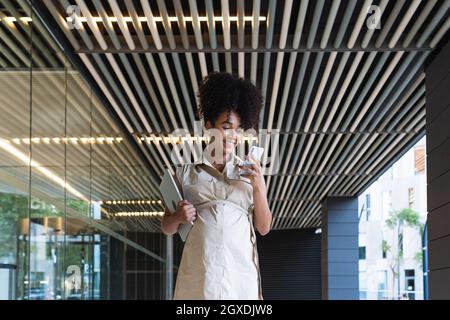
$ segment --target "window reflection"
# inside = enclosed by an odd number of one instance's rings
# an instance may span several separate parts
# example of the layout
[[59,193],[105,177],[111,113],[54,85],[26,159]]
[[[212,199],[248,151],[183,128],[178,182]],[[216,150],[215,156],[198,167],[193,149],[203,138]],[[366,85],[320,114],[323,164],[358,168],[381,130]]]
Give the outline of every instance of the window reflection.
[[[0,127],[0,299],[47,300],[74,299],[164,299],[164,263],[157,260],[147,252],[155,253],[160,257],[164,256],[164,237],[159,232],[160,216],[115,216],[116,212],[159,212],[164,209],[154,196],[155,189],[141,159],[135,152],[114,120],[88,84],[72,65],[25,1],[0,1],[0,13],[16,20],[0,20]],[[119,207],[105,203],[119,200],[125,202]],[[32,18],[28,20],[18,19],[24,16]]]

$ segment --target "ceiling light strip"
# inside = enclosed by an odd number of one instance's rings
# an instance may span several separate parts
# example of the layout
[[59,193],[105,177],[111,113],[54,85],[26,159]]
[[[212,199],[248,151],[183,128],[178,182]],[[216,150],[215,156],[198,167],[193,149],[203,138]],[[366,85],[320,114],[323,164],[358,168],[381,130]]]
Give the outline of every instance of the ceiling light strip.
[[113,216],[118,217],[162,217],[164,214],[164,212],[158,211],[152,211],[134,212],[130,212],[126,211],[128,212],[121,212],[113,213]]

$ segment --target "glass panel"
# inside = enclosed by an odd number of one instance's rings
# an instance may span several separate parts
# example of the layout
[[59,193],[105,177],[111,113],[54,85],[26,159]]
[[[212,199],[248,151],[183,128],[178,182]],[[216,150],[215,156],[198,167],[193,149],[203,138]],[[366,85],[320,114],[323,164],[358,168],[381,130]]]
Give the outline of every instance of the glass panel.
[[[30,49],[31,45],[29,25],[18,18],[24,15],[30,16],[30,7],[23,2],[20,7],[13,3],[0,1],[0,136],[0,299],[25,299],[28,295],[28,257],[29,245],[27,241],[29,237],[29,188],[30,172],[29,165],[30,145],[29,141],[30,133],[30,72],[31,60]],[[4,19],[4,17],[12,17],[16,19]]]
[[[117,120],[112,117],[104,103],[97,98],[88,83],[70,63],[38,17],[34,16],[24,0],[6,1],[0,0],[0,142],[0,299],[126,299],[164,299],[164,264],[150,255],[147,250],[164,257],[164,238],[160,233],[160,216],[129,216],[128,213],[159,213],[164,209],[158,199],[158,186],[151,182],[149,171],[128,141]],[[148,151],[158,152],[153,145]],[[57,10],[64,9],[57,3]],[[6,16],[17,19],[2,19]]]
[[29,179],[29,168],[25,167],[5,167],[0,169],[0,260],[2,276],[0,283],[0,291],[1,299],[9,300],[7,299],[23,298],[26,294],[26,283],[28,258],[27,260],[29,225],[28,211],[29,207],[28,197]]
[[91,153],[91,145],[87,139],[90,137],[91,117],[91,92],[77,72],[69,68],[67,74],[67,86],[66,91],[67,107],[66,120],[67,118],[66,133],[67,140],[66,149],[66,176],[67,182],[74,191],[66,194],[67,209],[66,240],[66,248],[67,252],[65,261],[66,279],[66,299],[72,300],[91,299],[93,294],[92,290],[94,239],[95,235],[90,225],[91,211],[91,169],[90,165]]

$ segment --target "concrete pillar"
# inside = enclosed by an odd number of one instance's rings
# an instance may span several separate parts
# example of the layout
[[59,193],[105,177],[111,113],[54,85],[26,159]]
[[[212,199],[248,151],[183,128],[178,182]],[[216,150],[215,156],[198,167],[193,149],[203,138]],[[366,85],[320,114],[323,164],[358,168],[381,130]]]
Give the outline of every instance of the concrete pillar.
[[450,299],[450,41],[433,57],[426,69],[426,124],[427,146],[427,181],[428,231],[428,259],[429,299]]
[[359,300],[358,247],[358,204],[357,197],[329,197],[322,203],[322,247],[321,251],[322,285],[322,299],[335,300]]

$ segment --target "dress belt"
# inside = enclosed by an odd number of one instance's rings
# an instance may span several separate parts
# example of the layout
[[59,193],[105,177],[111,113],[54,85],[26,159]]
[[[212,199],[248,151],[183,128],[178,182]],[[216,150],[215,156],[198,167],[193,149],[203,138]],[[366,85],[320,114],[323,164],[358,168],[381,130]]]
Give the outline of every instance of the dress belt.
[[201,209],[213,206],[215,204],[221,204],[225,203],[232,206],[237,209],[241,211],[247,215],[249,214],[249,210],[246,210],[240,206],[231,201],[227,200],[210,200],[196,204],[194,204],[194,207],[197,209]]

